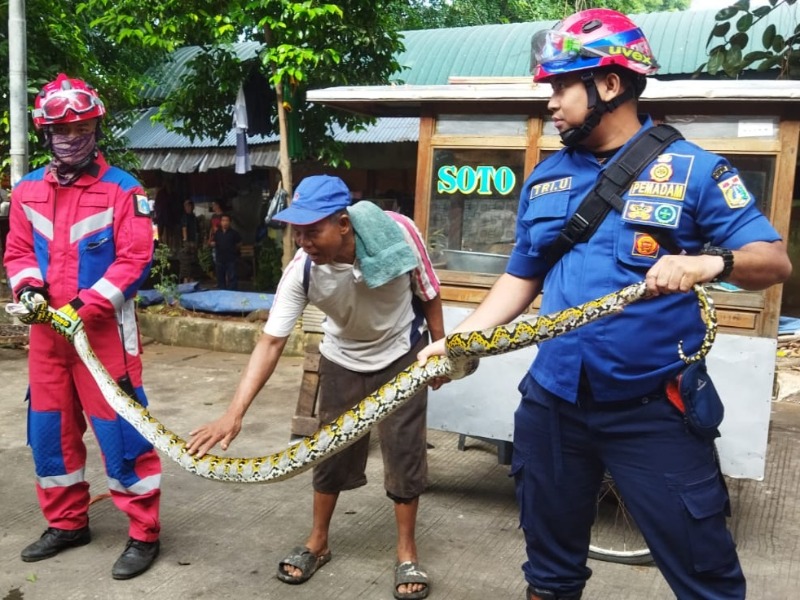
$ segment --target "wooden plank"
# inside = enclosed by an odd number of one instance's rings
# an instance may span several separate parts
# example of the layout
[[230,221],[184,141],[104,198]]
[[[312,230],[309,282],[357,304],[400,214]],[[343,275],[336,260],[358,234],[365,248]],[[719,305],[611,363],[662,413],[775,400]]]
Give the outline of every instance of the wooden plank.
[[420,118],[415,195],[414,210],[414,220],[427,243],[429,239],[430,200],[431,196],[432,160],[433,149],[430,142],[435,126],[435,117],[429,113],[424,113]]
[[321,355],[316,352],[306,352],[306,354],[303,367],[305,371],[318,372]]
[[320,424],[319,419],[315,417],[294,415],[292,418],[291,431],[293,435],[306,437],[311,435],[319,428]]
[[[800,120],[785,120],[780,123],[780,144],[782,149],[777,158],[776,165],[775,179],[769,218],[785,242],[789,239],[789,233],[796,173],[798,160],[798,144],[800,144]],[[766,337],[773,337],[777,335],[779,323],[783,285],[770,287],[765,293],[765,306],[759,331],[759,335]]]
[[472,135],[449,135],[434,135],[430,143],[435,146],[440,147],[477,148],[481,149],[488,148],[526,148],[527,140],[526,136],[488,136],[480,134]]
[[755,309],[760,310],[764,308],[765,304],[765,298],[764,293],[760,291],[754,292],[727,292],[714,290],[710,290],[709,294],[717,308],[744,309]]
[[738,329],[743,329],[750,330],[755,333],[757,315],[758,314],[738,311],[718,311],[717,317],[719,327],[728,327]]

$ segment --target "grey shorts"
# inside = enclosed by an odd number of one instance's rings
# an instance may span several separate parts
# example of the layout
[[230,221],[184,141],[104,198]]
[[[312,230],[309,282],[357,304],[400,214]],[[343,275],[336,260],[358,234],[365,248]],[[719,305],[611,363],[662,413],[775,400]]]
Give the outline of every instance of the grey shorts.
[[[377,425],[384,467],[384,486],[387,493],[398,498],[410,499],[419,496],[428,485],[426,426],[427,388],[407,401],[404,405]],[[322,357],[320,361],[320,394],[318,402],[318,415],[323,423],[330,422],[359,402],[416,360],[416,354],[427,344],[427,335],[423,337],[408,353],[380,371],[365,373],[350,371]],[[369,433],[352,445],[315,467],[313,473],[313,486],[315,491],[332,494],[362,486],[368,483],[365,472],[369,447]]]

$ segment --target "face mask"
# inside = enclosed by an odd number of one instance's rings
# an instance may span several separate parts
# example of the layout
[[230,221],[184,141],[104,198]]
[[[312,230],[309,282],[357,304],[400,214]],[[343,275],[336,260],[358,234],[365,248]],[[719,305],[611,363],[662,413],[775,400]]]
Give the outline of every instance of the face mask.
[[54,155],[60,163],[67,165],[78,165],[84,162],[91,156],[95,149],[96,145],[96,139],[95,132],[75,137],[61,134],[52,134],[51,143],[51,147]]

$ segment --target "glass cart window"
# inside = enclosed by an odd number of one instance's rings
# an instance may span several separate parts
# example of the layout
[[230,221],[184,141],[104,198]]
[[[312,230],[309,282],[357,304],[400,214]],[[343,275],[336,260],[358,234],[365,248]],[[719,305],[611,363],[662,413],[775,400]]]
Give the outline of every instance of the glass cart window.
[[528,117],[523,115],[441,115],[437,117],[435,135],[506,136],[526,136]]
[[524,150],[492,149],[448,149],[434,149],[432,192],[427,239],[432,259],[438,269],[479,273],[499,274],[504,272],[508,256],[514,244],[515,226],[519,195],[524,179]]
[[776,158],[770,155],[757,155],[723,154],[739,172],[741,178],[751,195],[755,197],[758,206],[762,213],[769,217],[772,203],[772,194],[775,174]]
[[674,126],[688,139],[730,138],[776,139],[778,134],[780,120],[776,117],[687,115],[685,116],[666,116],[665,122]]

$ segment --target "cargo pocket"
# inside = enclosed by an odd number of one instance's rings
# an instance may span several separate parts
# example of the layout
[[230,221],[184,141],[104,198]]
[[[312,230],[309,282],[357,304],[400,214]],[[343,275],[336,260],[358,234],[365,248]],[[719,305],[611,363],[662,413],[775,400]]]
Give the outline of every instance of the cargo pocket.
[[553,193],[538,197],[530,201],[525,212],[520,219],[527,225],[529,239],[532,247],[542,249],[548,248],[558,236],[567,221],[570,193]]
[[726,517],[729,513],[729,496],[720,475],[715,471],[703,479],[674,486],[681,501],[686,510],[687,532],[693,572],[703,572],[715,570],[729,564],[736,559],[734,541],[726,525]]

